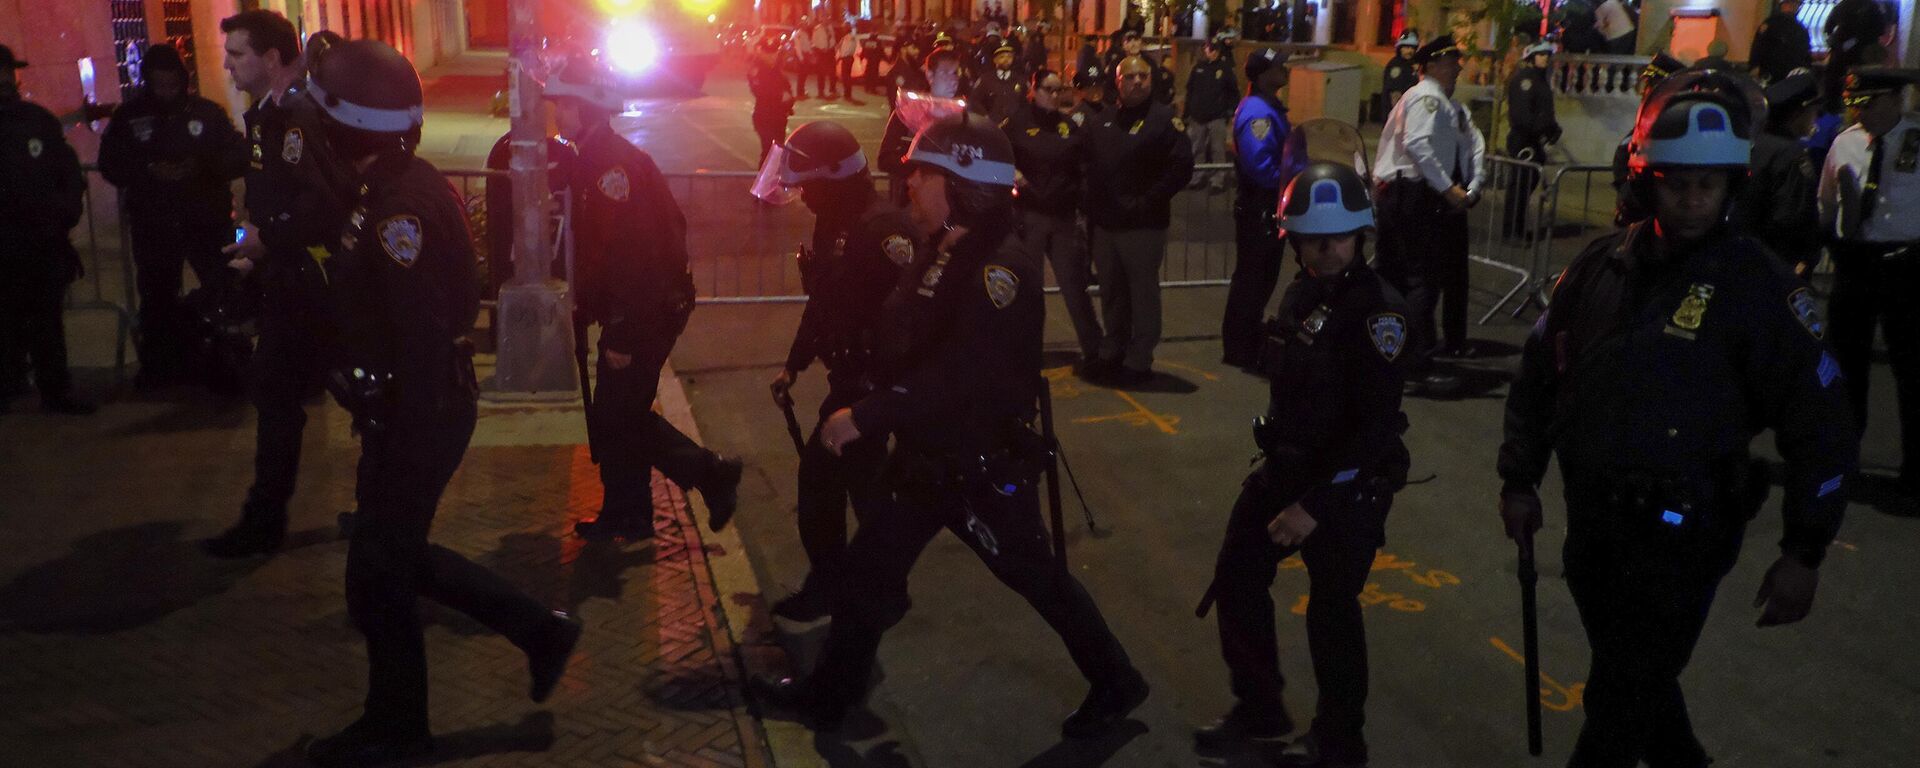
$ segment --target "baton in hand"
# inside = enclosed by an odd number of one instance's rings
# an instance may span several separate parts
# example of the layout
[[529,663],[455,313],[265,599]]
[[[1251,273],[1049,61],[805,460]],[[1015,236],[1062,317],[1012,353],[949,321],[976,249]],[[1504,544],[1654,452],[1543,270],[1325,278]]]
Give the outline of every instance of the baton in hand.
[[1528,748],[1530,755],[1538,757],[1542,754],[1540,663],[1537,620],[1536,589],[1538,577],[1535,562],[1532,535],[1522,536],[1518,544],[1518,576],[1521,588],[1523,623],[1523,645],[1526,692]]
[[787,431],[798,453],[804,454],[805,439],[801,430],[794,411],[792,397],[782,397],[777,400],[785,421]]

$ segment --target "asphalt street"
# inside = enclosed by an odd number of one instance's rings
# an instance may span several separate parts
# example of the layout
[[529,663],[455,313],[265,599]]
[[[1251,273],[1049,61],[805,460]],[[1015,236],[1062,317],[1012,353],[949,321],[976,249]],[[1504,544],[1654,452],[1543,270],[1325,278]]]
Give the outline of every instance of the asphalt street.
[[[1224,288],[1175,289],[1166,295],[1166,335],[1153,384],[1128,392],[1087,385],[1068,374],[1072,333],[1057,299],[1049,304],[1047,343],[1061,441],[1098,528],[1090,533],[1068,488],[1070,561],[1155,689],[1124,732],[1093,743],[1063,743],[1057,725],[1084,695],[1083,683],[1046,627],[958,541],[944,534],[929,548],[912,579],[913,609],[881,647],[881,684],[843,738],[816,740],[819,754],[834,766],[1255,765],[1255,754],[1196,755],[1190,733],[1232,703],[1212,621],[1193,618],[1232,502],[1254,451],[1248,425],[1268,397],[1264,382],[1219,364],[1218,326]],[[1415,481],[1397,499],[1363,600],[1373,665],[1368,731],[1375,766],[1435,768],[1564,764],[1582,717],[1581,696],[1588,658],[1580,624],[1561,578],[1559,549],[1564,532],[1557,476],[1547,482],[1548,521],[1539,543],[1546,755],[1534,760],[1525,753],[1516,550],[1498,531],[1494,466],[1507,375],[1526,325],[1501,315],[1473,331],[1483,355],[1459,365],[1475,392],[1462,400],[1407,400]],[[1920,522],[1880,493],[1853,505],[1823,573],[1816,611],[1801,625],[1757,630],[1751,601],[1780,533],[1778,491],[1750,529],[1742,562],[1728,578],[1685,680],[1697,732],[1722,767],[1911,765],[1920,710],[1920,659],[1911,651],[1920,623],[1909,595],[1920,569],[1908,554],[1920,544]],[[793,526],[795,455],[767,391],[798,321],[798,304],[703,305],[672,358],[709,444],[744,456],[750,467],[738,523],[769,602],[800,583],[806,567]],[[755,156],[748,101],[737,78],[717,76],[702,99],[644,104],[622,127],[670,170],[747,170]],[[1275,583],[1289,706],[1303,727],[1313,711],[1314,686],[1304,644],[1305,571],[1294,561],[1283,564]],[[1869,472],[1886,475],[1899,460],[1891,381],[1883,364],[1875,369],[1872,424],[1862,452]],[[842,118],[873,152],[882,124],[874,97],[863,108],[809,100],[795,118]],[[825,634],[820,628],[759,623],[749,643],[780,644],[803,664]],[[798,386],[805,427],[825,385],[816,368]],[[1476,267],[1476,317],[1491,300],[1497,275]],[[738,200],[736,227],[758,215]],[[710,233],[694,228],[696,259]],[[1771,437],[1762,435],[1754,450],[1771,455]]]

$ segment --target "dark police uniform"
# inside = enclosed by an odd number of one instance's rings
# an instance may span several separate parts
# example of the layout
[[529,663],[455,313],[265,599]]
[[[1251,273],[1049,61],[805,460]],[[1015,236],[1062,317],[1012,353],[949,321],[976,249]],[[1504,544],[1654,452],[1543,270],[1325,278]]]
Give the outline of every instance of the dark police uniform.
[[[59,119],[38,104],[16,99],[0,101],[0,212],[0,291],[0,404],[4,404],[9,389],[24,376],[24,371],[6,370],[28,359],[44,406],[69,405],[71,386],[61,307],[68,287],[84,271],[68,234],[82,219],[86,187],[76,153],[65,139]],[[0,59],[12,62],[10,54]],[[0,76],[11,76],[3,68]]]
[[1031,427],[1042,382],[1043,273],[1018,238],[975,232],[946,253],[920,248],[884,307],[881,388],[851,407],[863,441],[895,439],[888,477],[897,501],[890,513],[862,525],[848,548],[844,586],[837,590],[833,623],[812,680],[830,717],[859,698],[865,690],[882,633],[901,620],[909,606],[907,576],[927,544],[944,527],[965,542],[999,580],[1026,600],[1063,641],[1078,670],[1098,689],[1138,677],[1125,652],[1083,586],[1053,554],[1035,486],[1047,449]]
[[882,36],[874,32],[860,33],[860,55],[864,63],[862,82],[863,89],[870,94],[878,94],[881,82],[881,71],[886,55],[886,47]]
[[[1193,147],[1196,163],[1228,163],[1230,122],[1242,93],[1231,60],[1223,54],[1217,59],[1209,63],[1203,59],[1194,65],[1186,82],[1183,115]],[[1214,171],[1209,174],[1213,191],[1219,191],[1225,188],[1226,172]],[[1202,179],[1196,178],[1192,184],[1196,189]]]
[[[595,398],[590,414],[605,493],[602,519],[651,523],[653,511],[650,474],[654,467],[683,489],[704,488],[718,478],[719,457],[688,438],[653,410],[660,372],[693,310],[694,288],[688,268],[685,219],[652,158],[604,124],[594,126],[581,137],[572,188],[579,191],[574,211],[580,320],[601,325]],[[609,366],[608,351],[633,355],[632,363],[618,371]]]
[[130,223],[139,297],[141,379],[157,384],[183,373],[188,351],[189,318],[180,300],[183,264],[191,267],[202,286],[216,293],[225,293],[232,278],[220,249],[233,241],[231,180],[246,171],[234,158],[242,140],[223,108],[199,96],[183,93],[172,103],[163,103],[145,89],[117,108],[101,142],[99,166],[106,179],[120,189],[124,211]]
[[1153,101],[1170,107],[1175,103],[1176,75],[1168,66],[1167,61],[1172,55],[1172,51],[1168,50],[1159,58],[1143,54],[1143,58],[1153,67],[1151,97]]
[[1410,60],[1401,54],[1399,50],[1412,46],[1398,46],[1394,56],[1390,58],[1383,69],[1382,80],[1382,89],[1384,100],[1381,115],[1391,110],[1404,93],[1416,84],[1419,76]]
[[1772,429],[1785,464],[1783,553],[1816,567],[1839,525],[1859,447],[1838,362],[1821,337],[1826,330],[1809,289],[1754,240],[1718,235],[1684,254],[1658,255],[1650,222],[1596,240],[1566,271],[1524,347],[1520,376],[1511,384],[1498,467],[1508,492],[1534,492],[1552,455],[1558,455],[1568,511],[1565,575],[1594,653],[1586,695],[1587,717],[1572,765],[1705,765],[1705,756],[1691,729],[1678,679],[1698,639],[1718,584],[1735,562],[1745,527],[1765,498],[1765,480],[1749,470],[1748,445],[1761,430]]
[[1270,94],[1252,94],[1242,99],[1233,119],[1235,165],[1238,182],[1234,207],[1236,259],[1222,321],[1223,361],[1242,368],[1255,366],[1262,342],[1262,318],[1278,280],[1284,256],[1284,243],[1278,238],[1274,218],[1281,192],[1291,175],[1285,167],[1285,145],[1291,130],[1286,106]]
[[1193,165],[1191,147],[1180,121],[1167,106],[1150,99],[1136,106],[1112,108],[1098,123],[1090,123],[1085,210],[1091,234],[1092,255],[1101,279],[1105,337],[1101,351],[1101,359],[1119,364],[1136,375],[1149,370],[1161,333],[1159,270],[1164,257],[1173,197],[1190,181]]
[[1029,85],[1026,77],[1016,69],[1001,70],[990,68],[975,82],[971,91],[969,108],[979,114],[985,115],[996,125],[1004,127],[1006,121],[1026,102]]
[[[1254,432],[1265,460],[1247,477],[1229,518],[1210,593],[1218,602],[1219,638],[1236,698],[1258,712],[1285,713],[1271,587],[1278,563],[1299,552],[1312,579],[1305,624],[1320,698],[1311,731],[1326,759],[1364,764],[1368,752],[1361,734],[1367,690],[1367,657],[1359,596],[1384,536],[1384,523],[1395,491],[1404,485],[1409,460],[1400,436],[1408,424],[1400,409],[1403,378],[1395,364],[1407,341],[1407,322],[1397,293],[1358,258],[1352,267],[1338,276],[1314,277],[1302,270],[1283,296],[1278,316],[1268,325],[1263,365],[1271,380],[1269,411]],[[1318,524],[1302,544],[1285,548],[1273,542],[1266,527],[1282,510],[1297,502]]]
[[908,91],[924,93],[930,90],[927,74],[921,68],[924,62],[907,60],[904,55],[895,61],[893,67],[889,70],[888,103],[890,107],[898,104],[900,91]]
[[1759,71],[1759,79],[1763,85],[1771,84],[1784,78],[1795,69],[1813,66],[1810,32],[1793,14],[1775,13],[1763,21],[1757,29],[1750,48],[1749,65]]
[[[1562,132],[1555,115],[1549,70],[1529,64],[1518,66],[1507,84],[1509,131],[1506,140],[1506,151],[1510,157],[1541,165],[1547,164],[1546,145],[1558,141]],[[1528,235],[1529,200],[1540,180],[1538,171],[1523,168],[1516,170],[1506,193],[1502,231],[1504,237],[1524,237]]]
[[478,390],[469,348],[461,338],[471,329],[478,306],[477,274],[463,204],[443,176],[429,162],[406,155],[388,155],[367,171],[357,200],[333,246],[343,322],[341,370],[360,370],[385,383],[377,393],[340,386],[363,439],[356,494],[359,505],[347,558],[346,593],[350,614],[367,641],[368,679],[365,721],[403,734],[427,732],[427,668],[416,598],[422,596],[466,614],[524,649],[539,649],[557,621],[543,606],[486,569],[427,539],[438,501],[462,459],[475,426]]
[[802,449],[798,472],[798,513],[801,544],[813,569],[808,580],[831,579],[840,567],[847,540],[846,511],[849,501],[862,524],[876,516],[887,499],[879,477],[887,451],[883,440],[863,440],[847,446],[837,458],[822,444],[819,426],[833,413],[866,397],[874,388],[873,351],[878,344],[881,307],[899,279],[900,268],[894,260],[910,261],[918,243],[909,215],[884,202],[870,190],[862,198],[840,204],[841,217],[821,216],[815,224],[811,256],[803,266],[809,295],[784,368],[797,374],[817,359],[826,367],[829,390],[818,410],[819,422]]
[[1735,209],[1733,222],[1737,230],[1764,243],[1798,275],[1810,280],[1813,265],[1820,260],[1820,232],[1816,199],[1818,176],[1805,148],[1797,138],[1769,127],[1754,136],[1751,177],[1744,187]]
[[791,85],[786,81],[777,64],[754,64],[748,73],[748,85],[754,101],[754,105],[751,119],[760,147],[760,162],[763,163],[771,147],[783,140],[786,135],[788,119],[793,112],[794,99]]
[[1016,110],[1005,128],[1015,153],[1015,165],[1026,181],[1015,201],[1022,241],[1045,256],[1052,266],[1076,339],[1083,361],[1097,358],[1103,330],[1088,290],[1092,279],[1083,233],[1076,223],[1085,172],[1088,131],[1063,112],[1047,112],[1029,103]]

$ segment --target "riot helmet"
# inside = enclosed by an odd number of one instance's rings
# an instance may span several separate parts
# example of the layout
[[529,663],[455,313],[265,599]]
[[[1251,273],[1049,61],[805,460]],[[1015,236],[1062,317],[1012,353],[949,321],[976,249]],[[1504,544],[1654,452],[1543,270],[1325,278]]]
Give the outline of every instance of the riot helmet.
[[1342,235],[1361,232],[1375,226],[1372,201],[1365,181],[1354,168],[1338,163],[1322,161],[1311,163],[1288,183],[1276,212],[1276,221],[1282,237],[1292,234],[1312,236]]
[[309,78],[309,94],[321,108],[330,144],[347,160],[390,151],[412,152],[417,147],[424,116],[423,90],[419,76],[405,56],[385,43],[373,40],[351,40],[329,49]]
[[918,133],[903,160],[912,169],[931,168],[945,176],[951,213],[949,223],[971,229],[1004,228],[1010,225],[1015,177],[1015,156],[1009,138],[985,116],[970,111],[938,120]]

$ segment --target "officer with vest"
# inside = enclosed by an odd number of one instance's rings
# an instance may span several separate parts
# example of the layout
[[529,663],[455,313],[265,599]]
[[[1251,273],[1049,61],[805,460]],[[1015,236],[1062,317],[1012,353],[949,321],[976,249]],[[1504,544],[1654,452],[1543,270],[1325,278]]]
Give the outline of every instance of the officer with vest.
[[1747,455],[1753,437],[1770,428],[1781,456],[1784,522],[1780,556],[1768,570],[1755,601],[1761,627],[1798,622],[1811,608],[1822,558],[1840,523],[1859,449],[1840,364],[1822,338],[1828,329],[1810,289],[1761,244],[1738,235],[1724,224],[1751,159],[1749,105],[1729,72],[1677,74],[1643,104],[1633,138],[1632,175],[1654,218],[1594,241],[1562,274],[1547,310],[1524,344],[1520,374],[1510,387],[1498,471],[1503,484],[1499,509],[1507,535],[1528,548],[1543,519],[1537,490],[1551,457],[1558,457],[1567,510],[1564,573],[1592,649],[1583,726],[1569,766],[1705,766],[1710,760],[1693,732],[1679,680],[1702,630],[1718,586],[1737,559],[1746,525],[1761,509],[1772,481]]
[[21,98],[17,71],[29,65],[0,45],[0,209],[7,213],[0,217],[0,374],[11,380],[0,380],[0,411],[4,411],[21,372],[7,369],[29,359],[44,411],[80,415],[93,413],[95,406],[72,396],[62,315],[67,286],[80,277],[83,269],[68,234],[82,219],[86,189],[75,150],[66,141],[60,121],[44,108]]
[[735,511],[742,464],[698,445],[653,410],[660,372],[694,308],[694,285],[689,271],[685,219],[651,156],[614,131],[610,121],[626,101],[613,85],[611,73],[596,59],[579,55],[571,60],[545,85],[544,96],[554,101],[558,129],[579,147],[571,188],[576,191],[572,214],[576,243],[577,313],[581,322],[600,325],[596,396],[587,413],[604,488],[603,505],[597,518],[575,524],[576,534],[591,541],[647,539],[654,535],[651,473],[654,468],[683,489],[700,491],[710,512],[710,528],[724,529]]
[[[1485,174],[1485,141],[1466,108],[1452,97],[1461,69],[1461,52],[1450,36],[1442,35],[1418,49],[1413,60],[1421,68],[1422,78],[1392,110],[1383,130],[1374,171],[1379,181],[1378,208],[1381,236],[1378,255],[1379,273],[1404,294],[1409,309],[1408,374],[1417,378],[1421,394],[1446,396],[1458,390],[1458,378],[1435,371],[1430,360],[1436,353],[1463,358],[1473,353],[1466,339],[1468,210],[1480,200]],[[1441,306],[1440,334],[1435,332],[1435,306]]]
[[1250,55],[1245,67],[1250,91],[1240,102],[1233,117],[1233,143],[1238,183],[1234,207],[1236,259],[1222,322],[1223,363],[1245,369],[1256,369],[1263,338],[1262,319],[1278,281],[1285,245],[1276,235],[1274,216],[1283,186],[1290,180],[1284,150],[1291,128],[1281,96],[1288,84],[1289,73],[1284,55],[1273,48],[1264,48]]
[[1735,229],[1768,245],[1797,275],[1810,280],[1813,266],[1820,260],[1821,239],[1816,196],[1819,176],[1802,141],[1811,131],[1822,100],[1818,78],[1811,70],[1803,69],[1780,78],[1764,90],[1767,108],[1763,129],[1754,136],[1751,181],[1745,185],[1734,210]]
[[233,241],[231,180],[245,169],[234,162],[235,149],[243,141],[222,107],[187,91],[188,73],[178,53],[170,44],[149,47],[142,61],[143,84],[132,98],[118,107],[101,141],[99,166],[106,179],[119,188],[132,232],[132,249],[140,297],[139,334],[140,371],[135,380],[136,389],[153,389],[179,382],[186,373],[190,320],[180,299],[183,265],[190,265],[202,286],[224,293],[231,275],[219,250]]
[[1384,66],[1382,76],[1382,114],[1390,112],[1407,91],[1417,83],[1418,77],[1412,58],[1420,46],[1419,36],[1411,29],[1407,29],[1396,41],[1394,54]]
[[1819,184],[1819,213],[1836,269],[1830,304],[1832,339],[1856,420],[1863,433],[1868,413],[1868,391],[1875,325],[1883,332],[1897,393],[1902,451],[1899,482],[1906,494],[1920,499],[1920,316],[1912,296],[1920,281],[1920,183],[1920,114],[1905,111],[1907,87],[1920,81],[1920,70],[1862,66],[1847,76],[1843,99],[1859,121],[1840,135],[1826,157]]
[[1367,266],[1363,255],[1365,235],[1375,225],[1366,182],[1349,166],[1323,162],[1310,165],[1290,182],[1276,220],[1301,267],[1264,335],[1263,372],[1270,377],[1271,399],[1266,417],[1256,422],[1254,438],[1265,459],[1246,479],[1230,516],[1207,599],[1218,602],[1219,637],[1237,702],[1227,715],[1195,733],[1203,750],[1284,738],[1294,725],[1284,705],[1271,586],[1278,563],[1299,553],[1312,580],[1305,624],[1320,698],[1310,730],[1281,753],[1282,766],[1363,766],[1368,758],[1362,731],[1368,676],[1365,637],[1358,598],[1384,536],[1384,523],[1394,492],[1404,485],[1409,461],[1401,436],[1408,423],[1400,410],[1403,382],[1396,364],[1409,337],[1398,294]]
[[319,108],[306,93],[298,36],[289,21],[278,13],[253,9],[222,20],[227,68],[237,87],[254,101],[244,116],[249,143],[241,240],[224,248],[229,266],[253,277],[261,287],[258,342],[253,354],[251,395],[257,414],[254,478],[238,523],[204,545],[215,557],[234,558],[277,551],[285,535],[287,505],[294,492],[306,419],[305,400],[320,391],[327,369],[326,353],[338,340],[329,292],[328,249],[345,214],[343,197],[350,190],[323,137]]
[[1065,308],[1073,326],[1082,367],[1098,358],[1103,331],[1089,291],[1091,276],[1088,249],[1077,219],[1083,194],[1089,131],[1064,110],[1070,100],[1060,74],[1044,68],[1034,72],[1029,101],[1014,113],[1004,129],[1013,147],[1019,190],[1015,202],[1020,238],[1052,266]]
[[1054,557],[1035,486],[1049,448],[1033,427],[1042,386],[1043,278],[1039,263],[1013,233],[1014,155],[1002,131],[968,112],[936,122],[919,133],[909,154],[912,220],[920,234],[935,246],[919,249],[885,305],[881,387],[857,403],[832,414],[820,431],[823,445],[839,454],[864,441],[894,440],[888,475],[895,508],[862,525],[852,540],[825,647],[812,674],[801,680],[753,680],[749,688],[764,702],[799,712],[817,731],[832,731],[865,693],[881,637],[908,609],[907,577],[925,547],[943,528],[963,540],[1001,582],[1024,598],[1059,637],[1092,690],[1061,728],[1065,738],[1082,739],[1108,735],[1147,697],[1148,687],[1107,625],[1096,603],[1062,562]]
[[[816,121],[799,126],[770,161],[780,184],[768,196],[787,200],[796,192],[816,218],[810,249],[803,252],[800,264],[808,300],[785,363],[770,385],[776,405],[792,409],[791,386],[815,359],[827,368],[828,393],[818,408],[819,421],[869,395],[874,387],[873,350],[879,338],[881,306],[916,250],[916,235],[906,214],[886,203],[876,190],[863,151],[854,135],[838,122]],[[817,426],[801,451],[798,473],[798,530],[811,569],[800,590],[774,604],[774,614],[793,621],[812,621],[826,615],[831,607],[829,588],[841,567],[847,540],[846,514],[849,503],[862,523],[884,513],[885,495],[879,477],[886,454],[883,441],[864,441],[848,446],[837,455],[826,449]]]
[[[1506,150],[1509,157],[1544,166],[1547,162],[1547,145],[1558,142],[1562,132],[1555,115],[1549,65],[1555,47],[1549,41],[1530,45],[1523,53],[1521,62],[1507,83],[1506,93],[1509,130],[1506,140]],[[1528,224],[1529,203],[1532,193],[1539,183],[1539,171],[1529,168],[1516,168],[1506,193],[1502,230],[1503,237],[1531,239]]]
[[424,108],[420,81],[405,56],[381,42],[356,39],[333,48],[312,74],[310,95],[324,109],[323,139],[341,160],[352,190],[348,215],[331,240],[329,265],[342,320],[340,348],[330,363],[329,389],[350,413],[362,443],[356,495],[360,504],[347,554],[346,595],[350,616],[367,641],[368,689],[362,716],[337,734],[312,741],[307,756],[318,766],[358,766],[418,757],[433,750],[428,718],[428,675],[417,598],[426,597],[465,614],[510,640],[526,653],[534,702],[545,701],[558,682],[582,631],[579,620],[545,608],[495,574],[427,538],[442,492],[460,464],[476,424],[478,390],[467,335],[478,309],[476,266],[462,202],[438,170],[416,155]]

